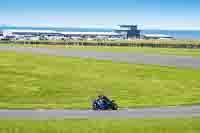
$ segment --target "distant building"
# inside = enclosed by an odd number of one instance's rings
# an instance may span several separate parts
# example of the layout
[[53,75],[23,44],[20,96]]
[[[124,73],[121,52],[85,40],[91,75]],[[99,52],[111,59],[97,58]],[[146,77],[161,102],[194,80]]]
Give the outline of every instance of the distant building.
[[116,38],[121,38],[121,35],[117,33],[111,32],[62,32],[60,33],[65,35],[65,37],[70,38],[79,38],[79,37],[83,39],[93,39],[91,38],[96,39],[101,39]]
[[4,39],[3,32],[0,31],[0,40]]
[[7,38],[7,39],[26,40],[66,40],[66,39],[79,40],[84,39],[91,40],[95,39],[96,40],[117,40],[132,39],[136,39],[140,38],[140,29],[139,31],[137,25],[119,25],[119,27],[115,29],[114,28],[112,32],[60,32],[49,30],[7,30],[3,31],[3,36]]
[[6,36],[6,38],[10,39],[14,39],[9,37],[13,36],[12,37],[14,36],[16,40],[58,40],[62,37],[64,37],[64,35],[62,35],[62,34],[55,31],[47,30],[7,30],[3,31],[4,36]]
[[0,36],[3,36],[3,32],[1,30],[0,32]]
[[144,39],[173,39],[174,37],[168,35],[160,34],[143,34],[142,37]]
[[119,25],[117,28],[113,29],[114,32],[122,35],[124,39],[129,39],[130,40],[135,39],[139,39],[140,37],[140,30],[138,30],[138,26],[136,25]]
[[44,35],[59,35],[61,34],[55,31],[47,30],[8,30],[4,31],[5,34],[20,35],[32,35],[33,37],[33,35],[37,36]]

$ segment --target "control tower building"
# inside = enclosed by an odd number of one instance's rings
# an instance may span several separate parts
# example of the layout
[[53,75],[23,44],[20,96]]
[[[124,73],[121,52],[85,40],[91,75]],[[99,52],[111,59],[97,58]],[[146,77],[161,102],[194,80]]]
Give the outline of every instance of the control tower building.
[[140,37],[140,30],[138,30],[138,26],[136,25],[121,25],[117,26],[114,30],[113,28],[113,32],[117,33],[122,35],[124,39],[132,40],[137,39],[141,38]]

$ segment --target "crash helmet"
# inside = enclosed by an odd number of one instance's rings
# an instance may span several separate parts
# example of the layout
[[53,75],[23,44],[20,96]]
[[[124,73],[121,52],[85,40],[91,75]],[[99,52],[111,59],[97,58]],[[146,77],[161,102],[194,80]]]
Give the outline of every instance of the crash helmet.
[[99,99],[103,98],[104,95],[100,94],[99,96],[98,94],[98,98],[101,98]]

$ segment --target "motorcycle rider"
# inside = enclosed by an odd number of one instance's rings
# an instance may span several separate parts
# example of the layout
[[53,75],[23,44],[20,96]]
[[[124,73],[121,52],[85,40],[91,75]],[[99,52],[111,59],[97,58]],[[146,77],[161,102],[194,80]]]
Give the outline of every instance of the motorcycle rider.
[[93,110],[107,110],[112,109],[113,110],[117,110],[118,106],[117,108],[117,104],[116,104],[107,97],[108,96],[102,95],[98,95],[98,97],[93,103]]
[[110,103],[110,99],[104,95],[99,95],[98,98],[98,100],[102,101],[105,105],[106,104]]

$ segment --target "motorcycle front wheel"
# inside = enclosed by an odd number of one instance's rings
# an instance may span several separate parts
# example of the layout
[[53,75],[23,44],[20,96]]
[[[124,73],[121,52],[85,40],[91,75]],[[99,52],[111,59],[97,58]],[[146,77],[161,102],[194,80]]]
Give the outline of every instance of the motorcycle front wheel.
[[118,110],[118,105],[115,103],[113,103],[112,106],[112,110]]

